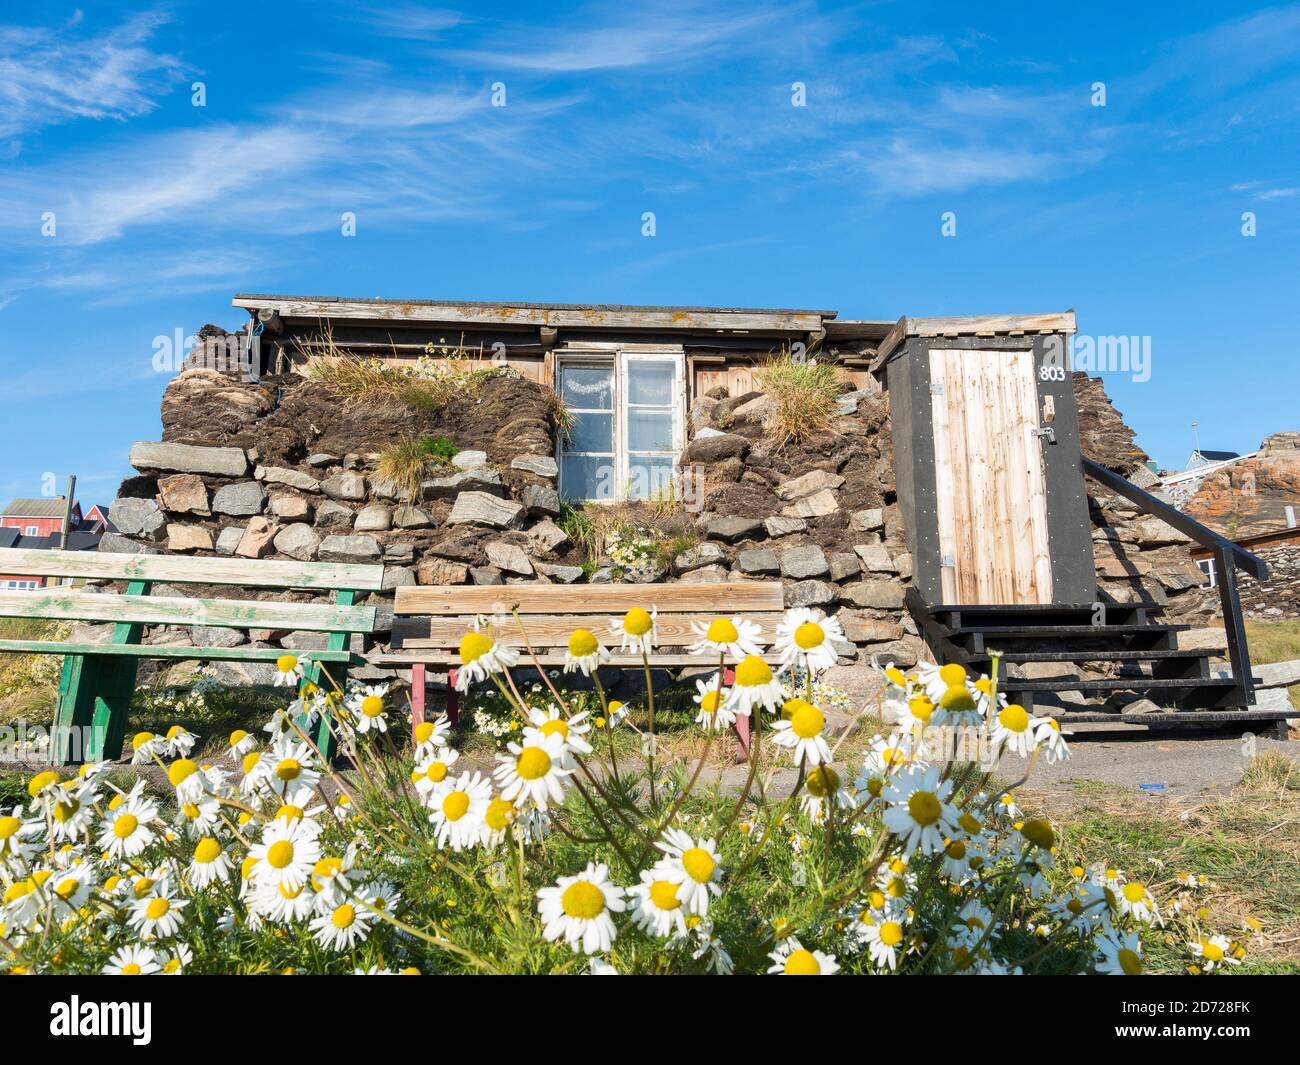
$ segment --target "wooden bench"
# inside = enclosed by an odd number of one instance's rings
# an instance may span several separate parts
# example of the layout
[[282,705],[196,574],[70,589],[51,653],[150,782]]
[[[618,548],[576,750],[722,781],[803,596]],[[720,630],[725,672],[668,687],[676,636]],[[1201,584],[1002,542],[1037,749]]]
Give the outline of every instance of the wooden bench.
[[[651,668],[716,667],[716,659],[687,653],[686,647],[697,640],[691,625],[735,614],[759,624],[765,647],[774,643],[783,608],[783,588],[779,582],[742,581],[717,583],[621,584],[568,586],[542,583],[495,586],[407,586],[396,589],[391,653],[370,658],[373,665],[410,668],[413,722],[424,720],[428,666],[448,668],[448,715],[453,724],[457,722],[459,703],[456,687],[460,640],[480,616],[490,625],[495,639],[522,650],[519,669],[534,666],[525,649],[525,632],[540,667],[558,667],[565,662],[568,638],[575,628],[589,628],[612,653],[605,665],[612,668],[643,668],[642,656],[617,653],[619,641],[610,637],[611,625],[634,607],[657,610],[657,648],[649,657]],[[748,745],[748,720],[737,720],[742,746]],[[778,657],[769,653],[764,659],[775,665]],[[725,683],[732,681],[728,667]]]
[[[50,749],[54,764],[119,757],[139,659],[265,662],[292,652],[276,648],[145,645],[140,642],[144,626],[160,625],[328,632],[327,649],[304,652],[312,662],[307,676],[317,684],[344,683],[349,667],[362,660],[348,649],[350,634],[373,632],[375,607],[354,605],[357,593],[380,590],[384,567],[373,565],[243,560],[191,556],[3,549],[0,554],[3,572],[62,579],[126,581],[125,594],[98,593],[61,585],[36,590],[0,592],[0,617],[60,621],[110,622],[115,625],[107,643],[0,640],[0,653],[65,655]],[[333,592],[333,603],[293,603],[149,595],[155,582]],[[328,722],[321,721],[315,739],[327,755],[333,751]]]

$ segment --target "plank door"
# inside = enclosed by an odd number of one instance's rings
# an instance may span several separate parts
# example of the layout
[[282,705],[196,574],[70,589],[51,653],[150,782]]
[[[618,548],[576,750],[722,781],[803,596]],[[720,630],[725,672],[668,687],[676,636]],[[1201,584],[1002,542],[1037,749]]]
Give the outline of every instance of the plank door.
[[1035,433],[1040,424],[1033,352],[943,348],[929,350],[942,600],[944,604],[1026,605],[1052,603],[1052,577],[1041,440]]

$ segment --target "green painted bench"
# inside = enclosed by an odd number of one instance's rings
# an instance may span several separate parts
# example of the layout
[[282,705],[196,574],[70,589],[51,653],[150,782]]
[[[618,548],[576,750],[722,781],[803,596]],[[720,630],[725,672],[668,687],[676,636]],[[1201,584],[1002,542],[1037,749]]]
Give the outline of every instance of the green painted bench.
[[[34,590],[0,592],[0,617],[57,621],[109,622],[115,625],[106,643],[0,639],[0,653],[65,655],[50,746],[50,760],[58,765],[120,756],[139,659],[266,662],[286,654],[278,648],[145,645],[140,642],[145,626],[163,625],[328,632],[327,649],[305,652],[312,662],[307,677],[324,687],[344,684],[350,666],[362,660],[347,647],[351,634],[373,632],[375,607],[354,605],[357,593],[380,590],[383,574],[382,565],[250,560],[169,555],[0,549],[0,572],[68,580],[107,580],[127,582],[124,594],[97,593],[62,584]],[[158,582],[333,593],[333,603],[295,603],[149,595],[151,586]],[[327,721],[318,722],[315,740],[326,755],[332,754],[333,744]]]

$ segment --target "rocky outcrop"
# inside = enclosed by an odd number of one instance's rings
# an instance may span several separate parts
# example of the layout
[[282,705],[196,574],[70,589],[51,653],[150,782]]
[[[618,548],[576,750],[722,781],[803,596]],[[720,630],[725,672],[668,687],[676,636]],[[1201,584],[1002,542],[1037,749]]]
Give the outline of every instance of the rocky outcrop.
[[1263,441],[1257,454],[1229,465],[1206,476],[1195,493],[1183,507],[1186,513],[1231,539],[1238,539],[1288,528],[1287,505],[1300,515],[1300,433],[1275,433]]

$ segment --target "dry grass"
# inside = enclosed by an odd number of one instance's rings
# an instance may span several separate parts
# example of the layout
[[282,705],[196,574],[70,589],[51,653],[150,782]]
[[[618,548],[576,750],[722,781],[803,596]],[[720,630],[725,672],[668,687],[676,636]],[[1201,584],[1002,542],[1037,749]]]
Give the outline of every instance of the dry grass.
[[[1251,659],[1256,665],[1300,659],[1300,620],[1259,621],[1247,619],[1245,624]],[[1289,693],[1292,705],[1300,709],[1300,684],[1289,687]]]
[[774,443],[778,449],[830,431],[836,416],[836,400],[842,390],[835,363],[798,358],[787,352],[762,366],[756,374],[759,385],[775,404],[771,425]]
[[[1021,804],[1047,813],[1058,824],[1060,844],[1057,867],[1063,876],[1073,863],[1086,865],[1102,860],[1147,883],[1159,899],[1168,899],[1180,893],[1176,879],[1182,872],[1208,876],[1210,887],[1189,892],[1192,908],[1205,907],[1204,929],[1244,940],[1249,954],[1244,972],[1300,972],[1300,766],[1288,756],[1272,751],[1257,756],[1234,791],[1185,806],[1135,798],[1131,790],[1095,784],[1067,798],[1020,789]],[[1144,939],[1157,970],[1183,973],[1189,959],[1180,939],[1158,933]],[[1259,935],[1242,931],[1248,917],[1263,924]]]
[[379,478],[390,482],[397,486],[404,498],[411,502],[415,500],[421,483],[431,469],[446,465],[455,448],[441,448],[441,444],[450,442],[443,438],[412,438],[389,445],[380,452],[376,460],[376,472]]

